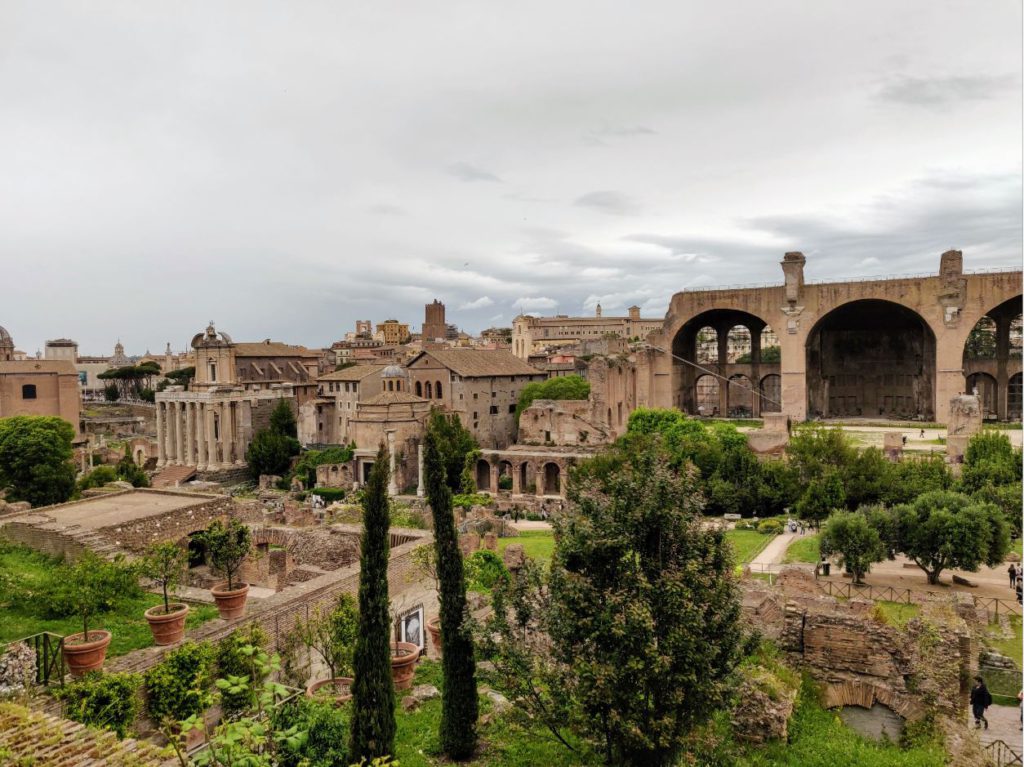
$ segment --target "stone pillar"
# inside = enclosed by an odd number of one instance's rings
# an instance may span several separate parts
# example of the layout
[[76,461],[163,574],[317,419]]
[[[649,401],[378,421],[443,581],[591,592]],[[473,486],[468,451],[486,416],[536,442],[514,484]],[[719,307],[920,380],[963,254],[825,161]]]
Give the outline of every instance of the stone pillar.
[[388,430],[386,433],[389,458],[389,479],[388,494],[395,497],[399,492],[396,475],[396,459],[394,430]]
[[156,405],[156,438],[158,449],[158,454],[157,467],[162,468],[166,462],[166,457],[164,439],[164,403],[158,402]]
[[195,435],[194,421],[195,417],[195,402],[185,401],[184,425],[185,431],[185,450],[184,461],[187,466],[196,466]]
[[226,401],[222,403],[221,414],[221,442],[223,446],[223,459],[224,465],[231,465],[235,462],[233,456],[234,440],[233,407],[231,401]]
[[198,458],[197,468],[202,471],[208,469],[208,458],[205,425],[205,403],[201,402],[195,403],[194,426],[194,430],[196,439]]
[[717,369],[720,376],[719,383],[719,416],[724,418],[728,417],[729,393],[728,377],[726,373],[726,366],[728,363],[728,335],[731,327],[716,327],[718,352],[718,362]]
[[490,482],[491,493],[496,495],[498,491],[499,466],[494,464],[489,464]]
[[235,454],[234,464],[237,466],[245,466],[245,461],[244,450],[242,446],[241,431],[240,423],[242,412],[242,402],[235,402],[233,406],[233,415],[231,423],[232,427],[232,437]]
[[761,411],[760,364],[761,360],[761,337],[762,329],[758,329],[750,328],[751,338],[751,383],[753,390],[751,399],[752,407],[752,417],[756,418],[760,417]]
[[1006,313],[1002,313],[995,319],[996,325],[996,360],[997,364],[996,381],[997,392],[996,397],[997,414],[1000,421],[1007,421],[1009,380],[1008,372],[1009,350],[1009,339],[1012,317]]
[[567,466],[565,467],[560,467],[559,476],[559,494],[562,498],[566,498],[567,494],[568,468]]
[[165,419],[165,447],[167,464],[174,465],[178,463],[178,457],[176,451],[176,436],[175,403],[170,401],[166,406]]
[[217,450],[217,442],[215,430],[215,413],[216,405],[213,403],[208,403],[205,414],[205,434],[207,445],[207,452],[208,460],[207,465],[209,470],[215,470],[220,468],[220,461]]
[[518,495],[522,493],[521,480],[521,466],[524,464],[514,464],[512,470],[512,495]]
[[186,464],[184,448],[184,421],[186,416],[185,409],[185,403],[179,401],[174,403],[175,437],[175,443],[176,463],[180,465]]
[[543,462],[536,467],[534,472],[535,482],[535,495],[539,497],[543,496],[546,476],[546,465]]
[[417,446],[418,468],[417,496],[422,498],[425,494],[424,481],[424,447],[422,443]]

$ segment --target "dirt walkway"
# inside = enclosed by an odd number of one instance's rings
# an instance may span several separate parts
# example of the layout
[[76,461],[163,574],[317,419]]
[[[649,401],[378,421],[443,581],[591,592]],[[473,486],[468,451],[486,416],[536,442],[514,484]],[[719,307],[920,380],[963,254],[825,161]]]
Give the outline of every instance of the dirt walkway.
[[[989,722],[989,729],[977,730],[981,742],[986,745],[1000,739],[1018,754],[1022,753],[1020,722],[1020,708],[1015,706],[1008,706],[992,705],[986,712],[986,717]],[[973,718],[968,710],[967,715],[969,727],[974,727]]]
[[750,565],[752,572],[762,572],[774,568],[770,567],[781,563],[790,544],[793,540],[802,537],[797,533],[790,533],[786,532],[777,536],[751,561]]

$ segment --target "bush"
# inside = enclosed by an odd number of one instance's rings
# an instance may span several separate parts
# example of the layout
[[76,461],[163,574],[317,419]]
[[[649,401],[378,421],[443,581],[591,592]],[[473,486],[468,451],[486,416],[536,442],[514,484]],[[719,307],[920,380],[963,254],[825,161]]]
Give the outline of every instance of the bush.
[[493,504],[494,500],[490,495],[483,493],[463,493],[453,495],[452,504],[456,507],[460,507],[468,511],[473,506],[489,506]]
[[564,400],[584,400],[588,398],[590,391],[590,383],[581,377],[576,375],[551,378],[541,382],[532,382],[523,387],[520,393],[515,413],[516,421],[518,423],[521,413],[525,410],[537,399]]
[[213,569],[226,576],[228,589],[234,588],[234,575],[251,549],[251,532],[247,526],[232,518],[226,526],[219,519],[212,522],[208,528],[197,536],[207,547],[210,563]]
[[324,702],[300,697],[274,710],[271,715],[272,724],[275,730],[283,732],[293,728],[308,733],[305,740],[291,747],[286,741],[278,755],[280,767],[346,767],[349,763],[347,744],[349,727],[342,710],[338,708],[331,702]]
[[771,518],[759,521],[756,526],[757,532],[766,535],[777,535],[783,533],[785,528],[785,521],[779,518]]
[[260,672],[255,666],[252,655],[244,653],[241,648],[263,646],[268,640],[267,633],[256,624],[250,624],[247,628],[236,630],[216,646],[216,665],[218,678],[239,677],[248,677],[249,683],[236,693],[223,689],[221,701],[224,712],[228,717],[233,717],[254,707],[256,703],[256,695],[261,686],[266,674],[260,676]]
[[120,399],[120,392],[116,384],[110,383],[111,384],[106,384],[103,391],[105,400],[109,402],[114,402]]
[[310,490],[310,494],[317,495],[324,499],[325,502],[330,503],[336,501],[340,501],[346,499],[347,491],[343,488],[338,488],[318,487]]
[[498,481],[498,490],[512,490],[513,486],[513,479],[511,475],[506,474],[499,476]]
[[77,483],[77,488],[80,492],[86,490],[103,486],[118,479],[118,475],[116,470],[113,466],[107,465],[100,465],[82,477]]
[[89,619],[97,614],[113,609],[121,599],[140,596],[136,567],[122,561],[120,557],[112,563],[103,559],[87,549],[73,566],[63,565],[54,574],[40,596],[46,610],[52,615],[65,616],[76,614],[82,618],[83,633],[89,635]]
[[290,469],[291,458],[299,452],[299,444],[297,440],[291,437],[268,430],[264,430],[257,433],[250,443],[246,453],[246,460],[249,466],[250,474],[253,480],[257,481],[261,475],[286,475]]
[[160,725],[175,724],[194,715],[200,715],[211,705],[212,699],[210,691],[213,682],[214,660],[214,648],[208,643],[185,642],[178,648],[167,654],[162,662],[147,671],[144,676],[147,693],[147,710],[152,719]]
[[509,578],[509,573],[502,560],[494,551],[482,549],[475,552],[464,561],[465,575],[469,590],[479,591],[484,590],[489,592],[498,582]]
[[134,723],[141,708],[141,701],[138,693],[142,680],[139,675],[127,673],[104,674],[100,672],[93,672],[54,691],[54,696],[64,704],[63,716],[84,724],[114,731],[120,739],[126,736]]

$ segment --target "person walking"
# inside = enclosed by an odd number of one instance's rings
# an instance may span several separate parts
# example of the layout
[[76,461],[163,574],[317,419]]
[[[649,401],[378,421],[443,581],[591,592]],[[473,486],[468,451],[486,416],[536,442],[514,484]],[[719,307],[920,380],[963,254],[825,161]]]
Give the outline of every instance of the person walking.
[[1015,563],[1011,563],[1007,571],[1009,576],[1011,589],[1014,589],[1016,586],[1016,582],[1020,574],[1017,568]]
[[985,711],[992,703],[992,697],[983,680],[979,675],[974,678],[975,682],[970,694],[970,702],[975,723],[976,728],[980,728],[984,722],[984,728],[988,730],[988,722],[984,715]]

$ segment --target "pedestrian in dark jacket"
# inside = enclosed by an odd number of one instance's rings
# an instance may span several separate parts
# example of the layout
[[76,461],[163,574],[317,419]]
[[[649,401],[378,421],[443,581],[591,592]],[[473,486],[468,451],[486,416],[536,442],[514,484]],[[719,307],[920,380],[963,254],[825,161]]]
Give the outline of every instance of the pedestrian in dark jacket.
[[1011,564],[1007,571],[1009,576],[1011,588],[1015,588],[1017,579],[1020,575],[1015,563],[1011,563]]
[[970,702],[975,722],[976,727],[980,728],[984,722],[984,728],[988,730],[988,722],[984,715],[985,711],[992,703],[992,697],[981,677],[975,677],[975,683],[970,694]]

